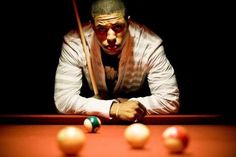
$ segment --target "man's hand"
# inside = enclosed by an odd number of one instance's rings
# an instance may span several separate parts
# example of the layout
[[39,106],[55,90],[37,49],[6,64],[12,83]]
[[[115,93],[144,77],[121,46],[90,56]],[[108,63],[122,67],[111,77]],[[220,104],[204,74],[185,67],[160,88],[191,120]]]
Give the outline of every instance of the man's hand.
[[113,103],[112,107],[110,112],[111,116],[116,117],[118,119],[126,121],[134,121],[132,122],[142,121],[145,115],[147,114],[146,109],[142,104],[137,101],[133,101],[133,100],[131,101],[127,101],[120,103]]
[[126,98],[120,98],[120,97],[115,100],[117,100],[121,103],[128,101],[128,99]]

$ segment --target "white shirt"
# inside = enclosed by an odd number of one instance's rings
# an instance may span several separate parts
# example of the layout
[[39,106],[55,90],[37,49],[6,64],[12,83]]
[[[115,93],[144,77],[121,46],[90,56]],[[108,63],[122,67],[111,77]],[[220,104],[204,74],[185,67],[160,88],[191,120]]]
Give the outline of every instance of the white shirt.
[[[119,65],[118,81],[114,88],[114,93],[132,93],[139,90],[143,86],[143,81],[147,78],[151,94],[147,96],[130,98],[130,100],[137,100],[146,107],[148,114],[167,114],[176,113],[179,109],[179,92],[173,68],[166,56],[162,44],[162,39],[154,33],[144,26],[130,21],[129,28],[129,37],[122,52]],[[72,31],[65,35],[60,58],[56,73],[54,98],[56,106],[59,112],[67,114],[72,114],[95,115],[110,118],[109,112],[111,106],[115,99],[106,100],[102,100],[92,97],[88,98],[81,96],[82,79],[83,71],[91,89],[92,88],[91,81],[89,77],[85,57],[80,39],[76,31]],[[99,91],[106,91],[107,89],[105,81],[105,74],[102,62],[100,49],[96,41],[91,25],[87,25],[83,29],[88,46],[91,51],[91,60],[97,86]]]

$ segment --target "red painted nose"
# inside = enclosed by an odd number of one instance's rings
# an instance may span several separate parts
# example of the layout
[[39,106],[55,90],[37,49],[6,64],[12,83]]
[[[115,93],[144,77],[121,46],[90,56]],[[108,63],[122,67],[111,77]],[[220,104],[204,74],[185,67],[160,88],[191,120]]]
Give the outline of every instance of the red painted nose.
[[110,47],[111,46],[115,46],[116,40],[117,39],[112,39],[114,40],[107,40],[107,41]]

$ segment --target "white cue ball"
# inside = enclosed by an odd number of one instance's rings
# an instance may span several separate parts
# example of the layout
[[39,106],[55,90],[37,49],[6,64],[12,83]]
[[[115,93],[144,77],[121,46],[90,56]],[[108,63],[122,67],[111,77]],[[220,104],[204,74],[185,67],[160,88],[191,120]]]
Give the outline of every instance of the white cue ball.
[[135,123],[130,125],[125,129],[125,133],[124,134],[125,138],[132,148],[136,149],[140,149],[143,148],[149,139],[150,135],[150,131],[148,127],[145,125],[141,123]]
[[181,153],[185,150],[188,145],[189,141],[189,136],[187,131],[185,127],[181,126],[172,126],[165,129],[162,135],[164,143],[164,146],[170,151],[168,152],[175,153]]
[[57,137],[58,145],[60,149],[64,154],[73,155],[78,153],[83,147],[85,143],[86,139],[86,137],[84,133],[81,128],[70,126],[66,126],[68,127],[63,128],[58,132]]

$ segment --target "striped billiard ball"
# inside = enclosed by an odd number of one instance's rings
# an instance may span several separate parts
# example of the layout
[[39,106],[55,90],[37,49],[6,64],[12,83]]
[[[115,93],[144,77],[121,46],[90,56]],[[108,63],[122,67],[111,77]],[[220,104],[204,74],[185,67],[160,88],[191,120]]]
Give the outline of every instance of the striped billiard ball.
[[88,116],[84,121],[84,126],[86,130],[90,133],[95,133],[100,129],[101,125],[101,121],[98,117],[94,116]]
[[162,136],[163,136],[164,144],[167,149],[172,153],[181,153],[185,150],[189,143],[189,137],[188,132],[185,127],[177,125],[178,126],[171,126],[165,129]]

